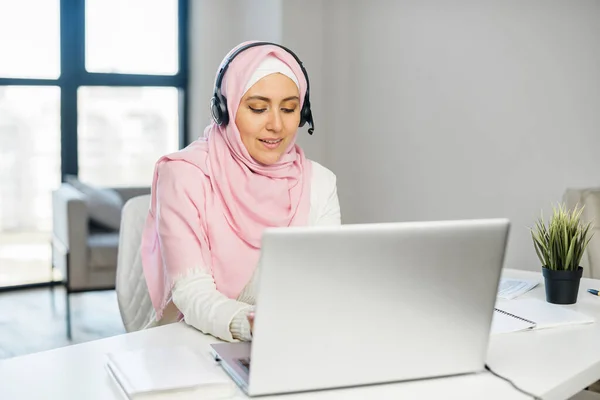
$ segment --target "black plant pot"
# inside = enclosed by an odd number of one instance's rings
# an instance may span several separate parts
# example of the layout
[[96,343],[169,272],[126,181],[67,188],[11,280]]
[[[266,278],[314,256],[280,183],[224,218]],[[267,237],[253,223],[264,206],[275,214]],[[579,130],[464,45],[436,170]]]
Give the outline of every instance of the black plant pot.
[[580,281],[584,269],[580,267],[575,271],[569,271],[553,270],[543,267],[543,274],[545,281],[546,302],[557,304],[572,304],[576,303],[578,294]]

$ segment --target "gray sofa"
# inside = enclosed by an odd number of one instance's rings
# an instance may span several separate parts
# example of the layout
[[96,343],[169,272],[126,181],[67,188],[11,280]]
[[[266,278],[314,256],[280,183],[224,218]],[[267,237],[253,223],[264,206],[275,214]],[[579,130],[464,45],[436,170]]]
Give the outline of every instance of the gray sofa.
[[117,260],[118,256],[120,213],[123,206],[129,199],[150,193],[150,187],[113,188],[96,188],[82,183],[72,176],[53,193],[52,199],[53,215],[52,255],[52,267],[60,270],[66,292],[66,308],[67,336],[71,339],[71,325],[69,297],[71,293],[99,290],[115,289]]

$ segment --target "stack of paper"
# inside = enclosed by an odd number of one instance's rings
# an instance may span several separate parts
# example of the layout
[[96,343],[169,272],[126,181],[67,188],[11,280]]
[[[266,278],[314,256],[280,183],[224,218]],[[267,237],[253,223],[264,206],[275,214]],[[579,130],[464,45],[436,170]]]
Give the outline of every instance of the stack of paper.
[[498,298],[511,300],[527,292],[537,286],[538,282],[531,280],[501,278],[498,293]]

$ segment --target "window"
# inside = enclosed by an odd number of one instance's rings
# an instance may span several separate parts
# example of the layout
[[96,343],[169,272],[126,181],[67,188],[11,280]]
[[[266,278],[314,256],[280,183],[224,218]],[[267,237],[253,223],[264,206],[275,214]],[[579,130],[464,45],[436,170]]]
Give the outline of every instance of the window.
[[79,175],[82,180],[99,186],[148,186],[156,160],[162,155],[168,152],[176,151],[179,145],[178,140],[179,121],[178,116],[178,93],[176,89],[168,87],[97,87],[84,86],[78,90],[78,152],[80,156]]
[[48,280],[50,271],[49,248],[52,225],[52,193],[67,175],[79,175],[81,180],[100,186],[150,186],[154,164],[161,155],[181,148],[186,144],[187,76],[187,0],[0,0],[0,114],[0,286],[6,286],[2,276],[24,272],[26,283],[39,282],[41,274]]
[[177,0],[87,0],[85,16],[86,41],[85,50],[86,70],[90,72],[175,75],[178,71],[178,19]]
[[60,71],[60,31],[59,0],[0,0],[0,53],[2,57],[0,64],[0,78],[58,78]]
[[0,86],[0,232],[8,232],[24,230],[51,230],[51,191],[60,184],[60,88],[51,86],[46,87],[32,86]]

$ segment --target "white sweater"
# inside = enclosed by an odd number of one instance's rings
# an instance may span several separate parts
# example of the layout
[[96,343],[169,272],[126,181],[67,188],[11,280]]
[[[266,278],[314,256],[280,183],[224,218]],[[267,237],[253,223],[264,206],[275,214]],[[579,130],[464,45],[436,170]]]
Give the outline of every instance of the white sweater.
[[[248,313],[254,309],[256,290],[254,275],[240,294],[237,299],[230,299],[217,290],[213,277],[205,272],[196,270],[174,282],[172,293],[172,303],[165,311],[161,321],[156,321],[154,311],[150,318],[150,323],[148,327],[171,322],[176,318],[179,310],[184,316],[184,321],[188,324],[205,333],[209,334],[226,341],[242,340],[247,341],[251,339],[249,323],[246,317]],[[340,207],[337,194],[336,177],[331,171],[316,162],[312,161],[313,171],[311,186],[309,225],[341,225]]]

